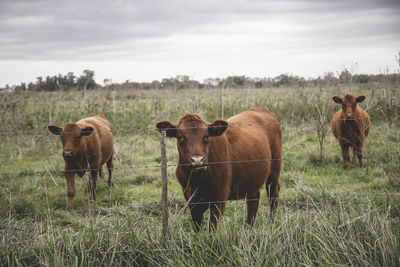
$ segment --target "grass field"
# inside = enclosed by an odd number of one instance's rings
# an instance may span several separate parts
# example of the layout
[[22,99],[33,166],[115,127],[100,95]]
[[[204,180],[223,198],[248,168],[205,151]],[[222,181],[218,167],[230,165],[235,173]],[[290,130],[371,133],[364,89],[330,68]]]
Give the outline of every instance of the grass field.
[[[105,90],[91,91],[84,97],[81,91],[50,93],[5,93],[0,95],[0,110],[2,114],[0,160],[0,265],[93,266],[145,265],[152,266],[315,266],[347,265],[352,266],[400,266],[400,124],[396,119],[392,128],[387,125],[388,117],[397,118],[400,112],[396,105],[395,113],[388,114],[385,100],[388,92],[398,102],[400,91],[397,84],[384,92],[370,85],[352,88],[354,94],[364,94],[368,97],[361,105],[370,115],[372,122],[371,131],[364,146],[364,162],[368,167],[361,168],[351,165],[349,169],[343,171],[341,152],[337,141],[331,133],[329,120],[338,108],[331,99],[332,95],[344,95],[346,88],[298,88],[234,89],[136,90]],[[158,135],[154,128],[155,122],[165,118],[175,123],[185,111],[198,112],[210,123],[217,117],[227,117],[257,106],[266,106],[280,118],[284,134],[284,161],[281,176],[281,199],[275,219],[270,216],[265,190],[262,191],[260,206],[254,227],[245,225],[246,205],[243,201],[228,202],[226,211],[215,233],[209,235],[207,219],[199,234],[192,230],[190,215],[172,167],[168,167],[169,239],[162,238],[160,148]],[[49,134],[46,128],[48,124],[63,125],[68,122],[99,113],[104,114],[114,126],[115,160],[115,188],[110,189],[105,180],[99,180],[97,191],[97,203],[90,203],[86,185],[88,174],[81,178],[76,177],[77,189],[72,213],[66,212],[66,181],[57,171],[63,170],[62,149],[60,139]],[[321,159],[315,121],[322,121],[327,132]],[[167,155],[169,164],[177,163],[176,140],[168,140]]]

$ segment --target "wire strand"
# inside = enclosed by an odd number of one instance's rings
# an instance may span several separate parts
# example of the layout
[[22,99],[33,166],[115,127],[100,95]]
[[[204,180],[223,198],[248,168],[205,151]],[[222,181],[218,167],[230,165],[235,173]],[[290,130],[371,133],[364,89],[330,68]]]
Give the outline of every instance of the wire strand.
[[[152,132],[157,132],[163,129],[157,129],[153,127],[149,127],[142,129],[136,129],[104,130],[96,130],[92,131],[98,133],[102,132],[123,133],[133,133],[139,135]],[[4,130],[0,129],[0,136],[18,135],[23,133],[27,135],[36,136],[40,136],[51,132],[47,131],[44,128],[42,131],[35,133],[28,130],[22,129],[16,129],[14,134],[9,130]],[[285,122],[280,122],[278,123],[260,123],[238,124],[229,124],[228,127],[256,127],[260,126],[281,125],[288,125],[291,123]],[[214,125],[216,126],[199,126],[183,127],[173,128],[179,130],[199,128],[206,128],[211,127],[215,128],[224,127],[228,126]],[[323,121],[327,124],[335,121],[345,121],[349,119],[342,118],[335,120],[329,120]],[[370,118],[361,117],[357,118],[353,118],[348,121],[365,120]],[[306,120],[304,122],[310,123],[314,123],[321,122],[318,120]],[[79,133],[82,131],[66,131],[62,133]],[[374,117],[374,119],[387,119],[384,117]],[[172,129],[170,128],[162,128],[165,130]]]
[[[268,202],[272,200],[277,200],[283,203],[290,201],[299,205],[304,206],[298,201],[304,201],[308,202],[309,198],[313,199],[322,198],[328,198],[328,200],[334,200],[336,196],[336,198],[343,197],[343,195],[357,197],[361,196],[365,197],[376,196],[391,196],[400,197],[400,192],[345,192],[330,194],[322,194],[324,193],[317,194],[310,192],[306,193],[302,192],[298,192],[302,194],[291,197],[265,198],[247,199],[245,198],[241,199],[210,201],[188,202],[172,202],[168,203],[168,207],[173,207],[190,208],[190,206],[202,205],[221,204],[233,203],[234,204],[244,204],[248,202],[258,201],[262,203],[264,202]],[[75,209],[71,212],[76,213],[84,212],[86,211],[90,213],[93,212],[101,212],[107,211],[111,213],[114,212],[122,212],[119,210],[114,210],[122,207],[118,206],[114,207],[90,207],[90,205],[87,209],[83,208]],[[60,212],[66,212],[63,210],[47,210],[49,211],[26,212],[8,212],[9,214],[14,215],[37,215],[52,214]],[[131,205],[123,206],[124,209],[142,209],[146,210],[156,208],[161,208],[161,204],[140,204],[138,205]],[[359,202],[359,199],[356,200]]]

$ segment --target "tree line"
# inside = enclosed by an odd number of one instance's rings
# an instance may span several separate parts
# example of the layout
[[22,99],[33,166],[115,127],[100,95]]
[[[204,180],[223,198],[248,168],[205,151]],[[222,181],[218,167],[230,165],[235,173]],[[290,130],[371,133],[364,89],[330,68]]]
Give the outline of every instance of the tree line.
[[316,78],[306,78],[286,73],[272,78],[255,78],[244,76],[231,76],[224,78],[207,78],[202,83],[192,79],[187,75],[181,75],[171,78],[165,78],[160,81],[146,82],[132,82],[128,80],[122,83],[112,83],[111,79],[103,79],[104,86],[97,83],[94,78],[96,73],[91,70],[84,70],[80,76],[75,76],[74,72],[69,72],[65,75],[58,74],[54,76],[38,77],[35,83],[31,82],[27,84],[23,82],[19,85],[13,86],[6,85],[4,88],[0,88],[0,91],[56,91],[60,90],[64,91],[69,90],[91,90],[111,86],[123,89],[157,89],[170,88],[185,89],[189,88],[196,89],[221,87],[232,88],[260,88],[275,87],[296,86],[300,87],[326,85],[330,86],[342,84],[353,84],[378,83],[384,80],[393,83],[400,81],[400,73],[372,74],[353,74],[346,69],[341,72],[336,74],[332,72],[327,72],[323,75]]
[[95,72],[91,70],[84,70],[80,76],[75,76],[74,72],[69,72],[65,75],[60,74],[53,76],[47,76],[44,78],[40,76],[38,77],[35,83],[31,82],[27,84],[23,82],[19,85],[15,86],[11,86],[7,85],[3,88],[0,88],[0,90],[7,91],[12,91],[10,90],[19,91],[52,91],[78,89],[92,89],[100,87],[94,80]]

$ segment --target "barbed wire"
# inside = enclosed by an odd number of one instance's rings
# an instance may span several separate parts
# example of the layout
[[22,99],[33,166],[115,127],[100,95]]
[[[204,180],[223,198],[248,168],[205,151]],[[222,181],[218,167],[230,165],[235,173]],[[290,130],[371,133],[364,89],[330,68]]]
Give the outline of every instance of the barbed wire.
[[[86,169],[78,169],[66,170],[60,171],[62,170],[40,171],[27,172],[7,173],[0,173],[0,176],[21,175],[25,175],[46,174],[56,174],[73,173],[83,171],[97,171],[100,169],[94,168],[88,168]],[[284,160],[281,158],[277,159],[266,159],[248,160],[228,161],[224,161],[210,162],[203,164],[206,166],[211,165],[224,164],[247,163],[265,162],[270,161],[275,161]],[[106,168],[111,170],[132,169],[156,168],[161,168],[161,165],[143,165],[141,166],[128,166],[113,168]],[[167,167],[190,166],[193,164],[189,163],[177,163],[175,164],[167,164]]]
[[[374,208],[369,207],[369,209],[359,215],[355,213],[356,217],[352,216],[351,219],[350,215],[346,221],[343,217],[344,222],[337,226],[337,228],[341,228],[350,224],[362,218],[371,214],[371,213],[380,211],[385,205],[385,203]],[[306,209],[302,208],[296,210],[301,210],[303,214],[308,212],[311,216],[315,217],[314,207],[323,217],[322,212],[324,211],[317,207],[317,206],[313,199],[306,198],[307,200],[307,204]],[[145,250],[150,251],[157,252],[183,250],[181,249],[189,250],[193,249],[187,245],[183,247],[171,248],[148,248]],[[134,249],[125,247],[121,247],[119,250],[115,249],[105,251],[99,253],[106,254],[111,253],[115,256],[115,253],[119,253],[134,252],[139,250],[136,248]],[[0,232],[9,232],[14,230],[26,232],[28,230],[27,227],[23,228],[13,225],[8,224],[2,229],[0,229]],[[110,231],[114,233],[121,234],[132,234],[132,231],[116,231],[116,229],[112,227],[102,227],[96,226],[96,230],[100,228],[103,231]],[[38,228],[40,232],[47,230],[39,226],[35,226],[34,229],[38,230]],[[337,205],[341,213],[343,213],[343,205]],[[260,205],[258,209],[263,209],[268,208],[268,206]],[[82,251],[90,252],[90,249],[83,249]],[[93,227],[93,225],[85,225],[88,227]],[[330,205],[329,208],[330,209],[335,206]],[[281,204],[284,208],[285,203]],[[208,221],[209,225],[212,222]],[[369,205],[372,202],[368,202]],[[123,215],[129,215],[124,213]],[[142,248],[139,249],[142,251]]]
[[[400,192],[344,192],[330,193],[297,192],[299,193],[297,195],[290,197],[286,197],[272,198],[265,197],[246,199],[247,198],[239,199],[222,200],[214,201],[184,202],[169,202],[167,207],[178,208],[190,208],[190,206],[220,204],[245,204],[248,202],[253,202],[257,201],[261,203],[266,203],[272,200],[278,200],[281,205],[285,205],[288,203],[295,203],[299,206],[309,205],[313,204],[316,205],[315,201],[310,203],[309,200],[317,200],[321,198],[330,203],[338,198],[348,197],[344,200],[348,200],[348,198],[359,197],[383,196],[400,197]],[[134,205],[107,207],[91,207],[74,209],[70,212],[75,213],[88,212],[84,214],[100,212],[122,213],[121,208],[128,210],[135,209],[141,209],[146,212],[152,209],[157,208],[161,209],[161,204],[136,204]],[[27,212],[11,212],[12,205],[10,205],[9,215],[43,215],[67,212],[64,210],[54,210]],[[364,202],[359,199],[354,199],[355,202]],[[269,206],[260,205],[261,208],[269,208]],[[369,199],[364,203],[370,203],[371,199]],[[335,202],[333,206],[340,205]],[[302,204],[301,201],[307,202]],[[325,201],[317,201],[321,203]]]
[[[143,129],[136,129],[104,130],[97,130],[91,131],[99,133],[101,132],[124,133],[132,133],[139,136],[148,133],[161,131],[153,127],[148,127]],[[19,135],[23,133],[25,135],[36,136],[40,136],[51,133],[48,130],[44,129],[39,132],[30,132],[30,130],[22,129],[17,129],[12,131],[10,130],[6,130],[0,129],[0,136],[6,136]],[[278,123],[253,123],[233,124],[229,124],[228,127],[259,127],[273,125],[283,125],[285,126],[290,125],[294,122],[280,122]],[[181,127],[173,128],[179,130],[199,128],[206,128],[213,127],[211,128],[227,127],[226,125],[222,126],[217,125],[213,126],[201,126]],[[324,120],[324,123],[328,124],[334,121],[351,121],[364,120],[369,119],[364,117],[360,117],[358,118],[353,118],[349,120],[344,118],[333,120]],[[312,120],[306,119],[298,123],[302,123],[300,124],[307,123],[313,123],[322,122],[319,120]],[[82,131],[66,131],[62,133],[79,133]],[[387,119],[384,117],[374,117],[373,120],[380,119]],[[172,129],[170,128],[165,128],[165,130]]]
[[[102,170],[103,168],[88,168],[84,169],[59,170],[33,171],[9,172],[4,172],[0,173],[0,176],[19,176],[23,175],[28,176],[48,174],[53,175],[58,175],[60,176],[66,173],[86,172]],[[284,161],[286,158],[271,158],[267,159],[242,160],[230,161],[220,161],[210,162],[204,163],[204,167],[221,164],[227,164],[250,163],[258,163],[272,161]],[[161,168],[161,164],[141,165],[137,165],[129,166],[125,166],[110,168],[106,167],[105,169],[111,169],[112,171],[116,170],[139,169],[157,168]],[[167,163],[167,167],[188,167],[192,166],[192,163],[172,163],[168,164]],[[388,155],[392,156],[396,156],[400,158],[400,151],[393,151],[389,152],[381,153],[385,156]],[[366,153],[365,153],[362,159],[367,159],[376,158],[376,156]],[[359,153],[354,153],[354,155],[359,155]],[[351,156],[350,154],[344,156]]]

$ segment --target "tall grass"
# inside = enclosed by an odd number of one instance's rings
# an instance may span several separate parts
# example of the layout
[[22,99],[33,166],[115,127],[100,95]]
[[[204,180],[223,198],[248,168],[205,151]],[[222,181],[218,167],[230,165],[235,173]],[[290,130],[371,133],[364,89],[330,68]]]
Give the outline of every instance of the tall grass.
[[199,233],[193,233],[185,209],[171,209],[169,239],[161,239],[161,224],[158,219],[144,211],[132,210],[125,208],[99,210],[93,213],[79,214],[59,212],[31,217],[20,220],[10,217],[1,219],[2,238],[1,260],[3,264],[14,265],[82,265],[99,266],[141,265],[162,266],[168,265],[181,266],[193,265],[200,266],[230,265],[241,266],[282,266],[314,265],[397,266],[400,262],[398,251],[400,247],[399,239],[398,216],[393,217],[391,205],[398,205],[399,197],[389,198],[381,202],[358,195],[350,197],[343,196],[314,196],[308,195],[303,198],[283,198],[278,214],[274,219],[269,216],[267,203],[263,201],[254,228],[244,224],[245,203],[228,204],[227,214],[223,217],[216,232],[209,234],[205,228]]
[[[0,93],[0,110],[2,114],[0,158],[2,162],[0,177],[0,265],[103,266],[139,265],[144,266],[186,265],[285,266],[314,265],[399,266],[400,184],[400,147],[399,122],[393,119],[393,128],[388,128],[380,90],[352,87],[353,94],[364,94],[368,97],[362,105],[372,118],[371,132],[367,139],[370,143],[369,172],[352,166],[346,171],[342,170],[340,149],[329,129],[324,141],[324,160],[320,161],[317,129],[314,122],[323,116],[329,121],[338,107],[332,103],[331,95],[344,95],[346,88],[317,88],[224,89],[156,90],[121,90],[116,92],[114,101],[105,91],[87,91],[86,101],[82,101],[82,92],[74,91],[55,93]],[[280,118],[284,132],[284,163],[281,175],[281,201],[275,218],[270,217],[264,189],[262,199],[254,227],[248,227],[245,223],[246,206],[244,202],[230,203],[215,233],[209,234],[206,219],[199,234],[192,231],[191,220],[172,167],[168,169],[168,181],[170,210],[169,239],[163,239],[161,235],[160,191],[161,185],[159,164],[161,159],[157,134],[153,129],[156,121],[166,119],[176,122],[185,111],[199,112],[209,123],[222,114],[228,117],[256,106],[266,106]],[[75,210],[70,213],[65,212],[66,181],[51,171],[63,169],[60,140],[47,133],[46,127],[49,123],[60,125],[99,113],[104,114],[113,124],[115,131],[115,147],[117,152],[115,176],[115,188],[111,189],[100,178],[97,190],[98,203],[90,203],[86,190],[86,179],[76,178],[77,192],[74,201]],[[172,164],[177,162],[176,143],[171,139],[167,144],[168,161]],[[325,108],[323,113],[316,112],[316,106]]]

